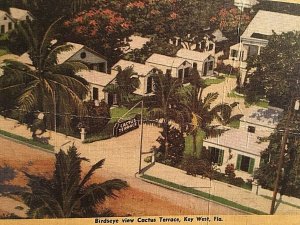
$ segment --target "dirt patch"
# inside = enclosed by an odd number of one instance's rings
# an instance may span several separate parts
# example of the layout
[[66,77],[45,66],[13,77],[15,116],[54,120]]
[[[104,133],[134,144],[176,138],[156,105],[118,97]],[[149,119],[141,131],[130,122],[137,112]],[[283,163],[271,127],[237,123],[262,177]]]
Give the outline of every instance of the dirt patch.
[[[54,167],[55,156],[51,154],[16,143],[6,139],[0,138],[1,147],[0,158],[0,166],[8,166],[14,168],[16,172],[16,176],[9,184],[22,187],[26,186],[27,181],[25,176],[21,171],[25,171],[32,174],[50,177],[52,174]],[[195,211],[186,209],[184,207],[178,206],[164,199],[162,199],[158,196],[141,191],[133,187],[129,187],[129,188],[118,193],[119,198],[113,199],[108,199],[100,208],[110,208],[116,215],[121,216],[129,215],[136,216],[166,215],[195,214]],[[109,177],[109,173],[103,176],[95,174],[91,182],[99,182],[118,177]],[[6,213],[5,205],[1,204],[0,209],[0,214]],[[85,172],[87,169],[89,164],[85,163],[83,169]]]

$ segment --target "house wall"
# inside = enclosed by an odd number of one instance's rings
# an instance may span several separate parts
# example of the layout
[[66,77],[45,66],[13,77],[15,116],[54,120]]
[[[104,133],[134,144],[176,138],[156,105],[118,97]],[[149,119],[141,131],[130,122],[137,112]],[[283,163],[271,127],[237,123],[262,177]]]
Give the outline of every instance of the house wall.
[[254,166],[254,170],[258,168],[259,168],[260,162],[260,156],[248,153],[234,149],[230,149],[229,147],[221,146],[216,144],[210,143],[204,141],[203,146],[207,147],[205,148],[212,147],[217,148],[223,150],[224,150],[224,154],[223,161],[222,165],[220,166],[219,167],[222,173],[225,173],[225,169],[228,164],[233,164],[235,169],[236,177],[241,177],[245,180],[250,179],[252,178],[252,174],[250,174],[250,173],[238,170],[236,170],[237,165],[238,155],[241,155],[249,157],[254,159],[255,161]]
[[247,131],[249,126],[251,126],[255,127],[255,134],[259,135],[257,136],[263,136],[261,137],[268,136],[273,132],[274,132],[274,128],[265,126],[258,124],[249,123],[245,121],[240,121],[240,129],[242,129],[246,131]]
[[[84,48],[82,48],[82,49],[72,56],[69,60],[81,61],[90,64],[99,64],[104,63],[104,71],[100,71],[107,73],[107,60],[103,58],[102,58],[95,54]],[[82,52],[83,53],[86,53],[86,57],[84,58],[81,57]]]
[[93,88],[98,88],[98,100],[100,101],[105,99],[105,92],[103,92],[104,87],[102,86],[90,83],[89,86],[89,92],[87,97],[86,100],[94,100],[93,92]]
[[[9,23],[13,24],[12,25],[11,30],[15,28],[15,24],[13,20],[7,15],[9,14],[4,14],[4,15],[0,17],[0,34],[7,33],[9,30]],[[1,33],[1,27],[4,26],[4,31],[5,32]],[[6,17],[6,21],[5,19]]]

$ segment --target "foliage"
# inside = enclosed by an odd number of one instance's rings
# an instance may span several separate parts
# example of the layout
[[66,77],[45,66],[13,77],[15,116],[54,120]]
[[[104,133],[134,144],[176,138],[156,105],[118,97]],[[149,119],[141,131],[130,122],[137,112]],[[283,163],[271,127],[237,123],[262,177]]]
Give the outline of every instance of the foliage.
[[[300,196],[300,184],[299,167],[300,151],[299,138],[292,135],[289,135],[288,142],[286,152],[284,157],[283,172],[279,184],[279,194],[284,195],[293,196],[299,198]],[[282,135],[278,133],[274,133],[269,137],[270,143],[268,148],[261,153],[261,163],[260,167],[256,170],[254,174],[254,178],[258,180],[258,184],[267,189],[273,190],[277,171],[280,154],[280,150]],[[295,121],[295,125],[297,124]]]
[[126,46],[125,39],[131,35],[131,25],[130,21],[121,14],[112,8],[107,8],[103,2],[102,4],[99,0],[99,3],[94,7],[87,11],[83,11],[64,23],[65,31],[63,31],[65,40],[70,40],[74,42],[79,42],[110,58],[109,65],[115,64],[120,58],[123,53],[122,48]]
[[151,38],[151,40],[144,45],[141,49],[135,49],[132,51],[123,56],[123,58],[127,60],[132,61],[139,63],[144,64],[149,57],[154,53],[169,56],[175,56],[180,47],[169,44],[166,40],[158,38]]
[[265,96],[269,99],[271,105],[283,108],[287,108],[290,98],[291,100],[292,93],[296,93],[296,80],[299,75],[299,71],[297,71],[297,66],[300,56],[300,32],[289,32],[278,35],[274,33],[269,39],[268,45],[264,48],[263,47],[260,55],[250,58],[248,62],[248,68],[256,68],[256,71],[248,77],[249,83],[245,83],[245,92],[247,96],[247,101],[252,102]]
[[132,95],[134,91],[135,91],[139,88],[140,84],[140,82],[137,76],[138,76],[136,72],[134,70],[133,66],[125,68],[117,67],[116,69],[118,72],[116,76],[116,82],[115,87],[116,93],[120,94],[119,95],[120,103],[126,103],[130,102],[130,95]]
[[[232,116],[232,112],[233,108],[237,106],[237,103],[228,104],[226,103],[214,105],[214,103],[218,97],[218,93],[208,93],[204,98],[203,91],[207,86],[203,80],[200,76],[196,70],[189,76],[190,82],[190,87],[184,87],[180,89],[177,93],[177,98],[179,101],[179,107],[185,115],[184,119],[185,119],[184,123],[187,124],[185,131],[193,136],[193,149],[194,155],[197,151],[197,143],[196,138],[199,130],[205,132],[206,137],[212,137],[220,134],[225,131],[225,130],[219,126],[229,124],[229,123],[242,117],[243,116],[239,114]],[[219,124],[213,126],[212,124],[214,120],[218,120]]]
[[237,75],[235,76],[239,75],[239,69],[237,68],[232,67],[231,65],[225,65],[223,62],[222,64],[218,64],[216,69],[214,70],[217,72],[229,75]]
[[25,138],[25,137],[10,133],[6,131],[4,131],[0,129],[0,135],[7,136],[5,137],[11,138],[26,145],[26,144],[30,146],[30,147],[35,146],[43,150],[49,151],[49,149],[52,153],[54,150],[54,146],[44,143],[34,140]]
[[228,164],[227,166],[226,164],[225,171],[225,175],[231,178],[234,178],[236,175],[234,171],[235,171],[234,166],[234,164]]
[[103,130],[110,120],[110,109],[108,105],[103,101],[99,102],[99,105],[96,105],[94,101],[90,100],[91,101],[84,102],[84,103],[87,113],[81,118],[76,117],[72,119],[72,127],[74,132],[78,132],[80,128],[84,127],[89,134],[93,134],[101,132]]
[[[161,135],[157,140],[157,141],[160,145],[154,149],[155,153],[156,160],[157,162],[161,162],[168,165],[176,167],[177,166],[181,163],[183,156],[185,141],[182,133],[177,129],[168,125],[168,128],[161,131]],[[168,141],[168,150],[167,154],[165,153],[166,149],[166,140]],[[167,140],[166,138],[168,135]]]
[[[80,62],[73,62],[69,61],[58,64],[58,60],[57,56],[63,52],[72,50],[73,46],[68,44],[60,44],[52,40],[56,23],[53,23],[43,35],[39,37],[40,33],[36,29],[32,28],[30,24],[20,24],[18,27],[21,31],[29,46],[29,52],[28,54],[33,66],[29,66],[18,61],[6,60],[3,67],[4,75],[0,77],[1,94],[7,92],[13,92],[18,91],[15,96],[17,105],[20,111],[26,113],[34,110],[38,110],[42,112],[50,112],[50,118],[48,118],[48,125],[54,127],[54,113],[68,114],[73,112],[80,113],[84,111],[83,100],[88,92],[87,83],[84,79],[74,74],[79,70],[88,68]],[[63,116],[60,121],[64,127],[69,127],[70,119],[68,116]],[[56,112],[53,111],[56,107]]]
[[210,18],[211,25],[219,29],[226,34],[228,34],[226,36],[230,37],[235,39],[236,37],[241,35],[242,33],[246,28],[250,22],[252,18],[252,16],[247,11],[241,12],[236,6],[233,6],[229,7],[225,7],[220,9],[214,16]]
[[157,73],[153,74],[154,87],[154,98],[158,107],[156,108],[151,107],[150,109],[149,118],[154,120],[157,119],[163,119],[162,124],[165,134],[165,140],[163,144],[166,145],[163,147],[165,155],[164,158],[168,158],[169,152],[169,143],[168,139],[169,129],[169,124],[171,121],[179,123],[181,126],[183,121],[181,116],[181,112],[174,107],[172,107],[176,101],[174,97],[177,89],[181,86],[181,82],[177,79],[172,77],[171,74],[163,74],[162,71],[157,71]]
[[96,0],[22,0],[25,8],[29,10],[31,12],[38,22],[38,23],[44,27],[47,27],[56,20],[62,16],[70,16],[92,5],[95,1]]
[[96,217],[101,215],[96,211],[96,206],[103,203],[106,198],[115,198],[118,196],[113,192],[119,191],[127,187],[127,182],[117,179],[109,180],[102,183],[90,183],[89,181],[94,173],[103,166],[105,160],[101,160],[92,166],[90,170],[82,177],[81,163],[88,161],[86,158],[82,158],[77,151],[76,146],[71,146],[66,154],[62,149],[56,156],[55,168],[52,179],[50,179],[26,173],[25,174],[28,179],[28,185],[31,189],[31,192],[24,192],[22,196],[25,203],[30,208],[28,214],[30,218],[59,218],[82,217]]

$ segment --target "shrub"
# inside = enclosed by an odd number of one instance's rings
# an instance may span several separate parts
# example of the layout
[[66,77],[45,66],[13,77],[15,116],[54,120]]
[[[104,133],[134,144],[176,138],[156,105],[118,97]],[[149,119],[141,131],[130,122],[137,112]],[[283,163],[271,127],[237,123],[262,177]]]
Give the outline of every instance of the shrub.
[[234,178],[236,175],[234,171],[235,171],[234,166],[234,164],[228,164],[225,169],[225,175],[231,178]]
[[98,106],[96,106],[95,102],[91,100],[91,101],[86,102],[84,103],[87,109],[87,114],[82,118],[73,118],[71,124],[72,130],[75,132],[79,132],[79,128],[83,127],[86,128],[86,132],[90,134],[94,134],[99,133],[105,128],[108,123],[110,119],[110,109],[108,105],[103,101],[100,102]]
[[235,177],[237,178],[233,178],[229,179],[229,183],[235,186],[242,187],[245,183],[245,181],[240,177]]
[[[154,149],[157,154],[156,155],[156,161],[172,166],[178,166],[181,162],[182,161],[185,144],[185,140],[182,133],[178,129],[168,126],[168,132],[167,134],[165,126],[162,132],[161,131],[161,135],[157,140],[157,141],[160,145],[159,147],[155,148]],[[168,151],[166,156],[165,152],[166,154],[166,144],[168,144]],[[168,137],[168,143],[166,143],[166,137]]]

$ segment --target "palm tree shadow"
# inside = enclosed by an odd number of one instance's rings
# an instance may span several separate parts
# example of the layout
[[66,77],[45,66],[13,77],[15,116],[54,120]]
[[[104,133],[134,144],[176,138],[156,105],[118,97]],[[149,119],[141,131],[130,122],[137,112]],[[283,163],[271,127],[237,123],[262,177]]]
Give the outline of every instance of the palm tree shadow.
[[16,185],[7,184],[6,182],[12,181],[16,177],[17,173],[16,172],[13,168],[6,165],[2,166],[4,167],[0,166],[0,194],[14,194],[19,193],[25,190],[26,190],[26,188]]

